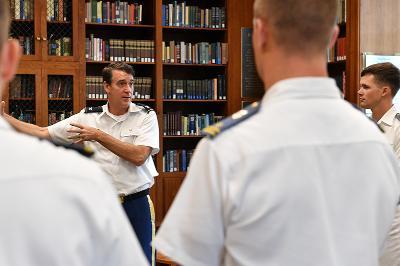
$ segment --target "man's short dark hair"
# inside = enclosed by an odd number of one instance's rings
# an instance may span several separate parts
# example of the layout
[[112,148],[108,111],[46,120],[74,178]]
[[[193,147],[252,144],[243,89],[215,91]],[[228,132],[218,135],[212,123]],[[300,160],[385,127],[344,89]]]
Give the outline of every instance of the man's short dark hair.
[[7,39],[8,37],[9,25],[10,21],[9,14],[9,8],[8,1],[6,0],[0,0],[0,26],[1,24],[0,31],[0,50]]
[[103,80],[103,82],[107,82],[105,83],[110,84],[112,83],[112,71],[115,70],[119,70],[131,75],[134,76],[134,70],[132,66],[124,62],[114,62],[112,63],[111,63],[102,70]]
[[285,49],[289,53],[311,54],[324,52],[327,47],[331,38],[336,20],[337,0],[255,0],[254,9],[254,17],[265,19],[271,27],[270,29],[276,43]]
[[373,75],[374,78],[377,83],[381,85],[390,86],[391,90],[392,97],[394,97],[399,89],[400,85],[400,71],[396,66],[389,62],[384,62],[386,63],[379,63],[371,65],[364,69],[361,73],[361,77],[368,75]]

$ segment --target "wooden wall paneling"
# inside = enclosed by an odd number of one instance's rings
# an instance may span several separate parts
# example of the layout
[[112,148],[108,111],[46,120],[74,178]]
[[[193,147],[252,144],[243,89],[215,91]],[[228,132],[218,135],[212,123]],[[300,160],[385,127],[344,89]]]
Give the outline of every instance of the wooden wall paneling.
[[360,16],[361,22],[360,26],[361,36],[361,52],[370,52],[378,54],[391,54],[400,52],[400,29],[399,24],[400,4],[400,0],[361,0],[361,12]]
[[346,35],[347,40],[346,43],[346,93],[345,98],[350,102],[357,104],[358,100],[357,92],[359,87],[360,63],[360,0],[347,0],[346,6],[347,12]]
[[252,27],[253,5],[254,0],[229,0],[227,5],[228,15],[228,19],[227,23],[228,27],[228,47],[229,51],[228,80],[228,114],[231,114],[241,109],[241,27]]
[[171,205],[183,181],[183,178],[177,177],[168,177],[163,179],[163,193],[164,197],[163,198],[163,203],[165,212],[164,216]]

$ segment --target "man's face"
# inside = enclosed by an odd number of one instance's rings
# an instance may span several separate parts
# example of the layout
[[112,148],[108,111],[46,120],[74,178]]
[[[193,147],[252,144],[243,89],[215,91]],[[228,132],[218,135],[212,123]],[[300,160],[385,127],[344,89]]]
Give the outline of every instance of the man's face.
[[358,91],[359,99],[359,103],[361,107],[367,109],[371,109],[375,107],[380,104],[382,98],[383,90],[383,86],[376,82],[374,75],[370,74],[368,74],[360,78],[360,87]]
[[133,88],[134,80],[132,75],[119,70],[112,70],[112,79],[111,84],[106,84],[106,91],[108,94],[108,98],[109,104],[117,108],[124,107],[128,108],[130,104],[133,92]]

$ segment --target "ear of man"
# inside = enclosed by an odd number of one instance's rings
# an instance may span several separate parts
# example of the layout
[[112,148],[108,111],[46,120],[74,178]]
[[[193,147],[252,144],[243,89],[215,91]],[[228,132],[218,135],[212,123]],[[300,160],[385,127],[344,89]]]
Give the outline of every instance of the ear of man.
[[14,40],[7,40],[3,45],[0,56],[0,78],[4,84],[4,82],[9,82],[14,76],[16,72],[22,52],[21,46],[19,45],[18,41]]
[[335,25],[333,30],[331,36],[329,44],[329,46],[327,47],[332,48],[335,44],[339,35],[339,31],[340,31],[338,26],[336,25]]
[[268,44],[267,40],[268,36],[268,30],[265,19],[261,18],[254,18],[253,21],[253,45],[254,45],[261,51],[266,51],[268,48]]

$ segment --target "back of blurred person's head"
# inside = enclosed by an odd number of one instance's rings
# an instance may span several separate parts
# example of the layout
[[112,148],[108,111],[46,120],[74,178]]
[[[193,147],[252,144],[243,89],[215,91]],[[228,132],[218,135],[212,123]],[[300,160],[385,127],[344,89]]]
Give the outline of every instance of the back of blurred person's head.
[[255,0],[254,7],[254,18],[267,21],[270,30],[274,40],[277,44],[289,54],[294,53],[309,55],[317,53],[325,53],[333,34],[333,30],[336,24],[336,20],[337,0]]
[[9,82],[13,77],[17,68],[19,60],[21,53],[21,48],[19,44],[16,40],[8,40],[8,35],[10,22],[9,5],[7,0],[0,0],[0,25],[2,25],[0,28],[0,96],[1,96],[4,83]]

